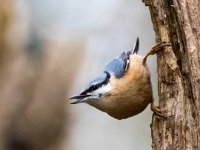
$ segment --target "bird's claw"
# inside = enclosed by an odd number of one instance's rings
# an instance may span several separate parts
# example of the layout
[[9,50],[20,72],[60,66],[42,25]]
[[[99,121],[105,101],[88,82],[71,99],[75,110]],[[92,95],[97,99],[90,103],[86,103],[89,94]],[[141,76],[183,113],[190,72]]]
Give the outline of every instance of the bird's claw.
[[161,50],[163,47],[168,46],[172,46],[170,44],[165,42],[162,42],[153,47],[152,48],[147,54],[144,58],[143,61],[143,63],[145,63],[147,59],[148,56],[153,55],[157,53],[157,51]]
[[158,117],[162,119],[167,119],[171,116],[165,115],[161,112],[163,112],[166,110],[161,110],[159,107],[159,106],[152,105],[151,108],[151,109],[157,117]]

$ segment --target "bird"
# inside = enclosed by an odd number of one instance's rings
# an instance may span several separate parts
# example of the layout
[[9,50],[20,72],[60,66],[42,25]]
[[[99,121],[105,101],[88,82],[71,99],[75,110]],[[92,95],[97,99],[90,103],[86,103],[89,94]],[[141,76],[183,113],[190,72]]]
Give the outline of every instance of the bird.
[[161,111],[159,107],[154,104],[154,100],[153,95],[152,86],[150,78],[150,72],[146,63],[148,56],[156,54],[158,50],[162,49],[164,47],[170,45],[163,42],[159,43],[150,50],[145,57],[138,55],[139,47],[139,39],[137,37],[135,47],[131,51],[123,52],[116,58],[106,65],[102,72],[93,80],[89,82],[85,89],[78,94],[71,97],[68,99],[74,100],[70,103],[73,104],[86,103],[96,108],[101,111],[106,113],[112,117],[119,120],[128,118],[136,115],[140,113],[151,103],[151,109],[155,114],[161,115]]

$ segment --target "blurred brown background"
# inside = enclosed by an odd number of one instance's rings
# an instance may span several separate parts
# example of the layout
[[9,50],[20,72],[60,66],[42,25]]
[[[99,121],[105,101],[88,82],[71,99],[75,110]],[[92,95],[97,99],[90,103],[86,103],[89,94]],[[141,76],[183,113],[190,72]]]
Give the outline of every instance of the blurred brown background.
[[[0,0],[0,150],[86,150],[90,149],[101,150],[109,150],[113,149],[118,150],[124,149],[129,150],[145,150],[151,148],[150,126],[151,118],[151,113],[148,107],[143,113],[129,119],[118,121],[103,113],[85,104],[75,105],[70,105],[67,98],[83,89],[87,82],[97,75],[109,61],[124,51],[130,50],[135,44],[136,37],[140,37],[140,49],[139,53],[143,55],[153,46],[154,38],[149,14],[148,10],[140,0],[95,0],[91,1],[87,0],[27,0]],[[153,86],[156,87],[155,57],[151,57],[148,61],[152,75]],[[154,93],[156,98],[157,92],[155,87]]]

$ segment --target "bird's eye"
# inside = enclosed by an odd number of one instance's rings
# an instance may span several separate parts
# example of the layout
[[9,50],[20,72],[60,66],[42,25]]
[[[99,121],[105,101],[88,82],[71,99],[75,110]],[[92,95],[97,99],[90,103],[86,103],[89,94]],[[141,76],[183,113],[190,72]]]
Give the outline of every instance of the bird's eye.
[[90,87],[94,90],[97,89],[97,85],[93,85]]

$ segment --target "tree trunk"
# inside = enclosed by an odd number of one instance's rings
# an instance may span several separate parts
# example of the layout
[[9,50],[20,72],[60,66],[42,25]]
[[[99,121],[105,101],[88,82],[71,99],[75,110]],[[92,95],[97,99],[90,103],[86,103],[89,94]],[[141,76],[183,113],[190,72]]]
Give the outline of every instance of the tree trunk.
[[149,7],[157,42],[164,41],[171,44],[171,47],[167,47],[162,51],[158,52],[157,57],[158,55],[158,88],[159,92],[160,106],[163,111],[162,114],[170,116],[166,119],[157,118],[154,114],[151,127],[152,129],[152,150],[159,150],[199,150],[200,148],[200,76],[200,0],[147,0],[143,2]]

